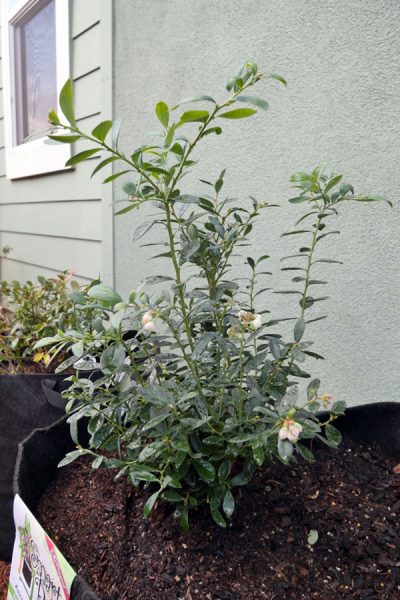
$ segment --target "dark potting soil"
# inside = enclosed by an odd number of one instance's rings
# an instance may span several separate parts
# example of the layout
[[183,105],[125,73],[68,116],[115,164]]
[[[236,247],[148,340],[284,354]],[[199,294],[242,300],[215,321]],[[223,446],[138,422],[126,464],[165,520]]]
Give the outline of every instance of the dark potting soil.
[[[316,452],[317,460],[311,465],[302,461],[287,468],[279,464],[263,468],[246,488],[236,488],[236,508],[233,523],[225,530],[218,527],[203,510],[192,513],[190,534],[183,533],[175,522],[170,508],[160,504],[148,521],[142,517],[143,505],[150,492],[136,493],[125,480],[113,480],[114,474],[107,470],[92,471],[86,459],[60,470],[37,509],[39,519],[79,574],[90,584],[101,600],[197,600],[254,600],[263,599],[306,600],[375,599],[398,600],[400,595],[400,469],[395,460],[384,456],[378,447],[357,444],[346,439],[337,451],[321,449]],[[308,545],[307,538],[311,529],[318,530],[319,539],[313,546]]]
[[8,583],[9,577],[10,565],[4,562],[0,561],[0,600],[6,600],[7,596]]

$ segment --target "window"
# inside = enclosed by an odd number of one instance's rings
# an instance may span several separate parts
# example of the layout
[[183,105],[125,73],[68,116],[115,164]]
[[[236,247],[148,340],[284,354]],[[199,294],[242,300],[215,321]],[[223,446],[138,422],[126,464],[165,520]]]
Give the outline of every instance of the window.
[[69,33],[68,0],[3,0],[2,28],[4,32],[3,39],[5,135],[6,141],[6,174],[8,178],[14,179],[62,170],[70,154],[70,147],[66,145],[52,145],[45,143],[49,127],[47,116],[50,108],[57,108],[59,91],[69,75]]

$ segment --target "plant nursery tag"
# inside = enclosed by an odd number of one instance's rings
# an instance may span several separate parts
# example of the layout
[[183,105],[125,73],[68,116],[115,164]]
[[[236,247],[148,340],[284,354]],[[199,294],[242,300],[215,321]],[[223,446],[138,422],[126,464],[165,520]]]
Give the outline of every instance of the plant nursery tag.
[[14,501],[14,518],[16,531],[7,600],[70,600],[71,586],[76,574],[18,495],[16,495]]

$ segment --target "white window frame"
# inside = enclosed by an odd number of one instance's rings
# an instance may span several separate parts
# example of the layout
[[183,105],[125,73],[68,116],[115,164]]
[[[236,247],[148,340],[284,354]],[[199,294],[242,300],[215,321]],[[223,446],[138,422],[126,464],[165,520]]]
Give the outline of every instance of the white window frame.
[[[46,136],[18,145],[14,145],[16,126],[16,103],[14,61],[14,27],[30,10],[35,8],[43,0],[20,0],[10,11],[7,0],[1,0],[3,7],[2,13],[3,47],[3,74],[4,84],[3,88],[4,106],[6,175],[7,179],[15,179],[60,171],[66,169],[65,163],[71,155],[71,149],[69,144],[45,144]],[[56,61],[57,81],[57,97],[70,72],[69,0],[55,0]],[[58,107],[50,107],[60,111],[59,105]]]

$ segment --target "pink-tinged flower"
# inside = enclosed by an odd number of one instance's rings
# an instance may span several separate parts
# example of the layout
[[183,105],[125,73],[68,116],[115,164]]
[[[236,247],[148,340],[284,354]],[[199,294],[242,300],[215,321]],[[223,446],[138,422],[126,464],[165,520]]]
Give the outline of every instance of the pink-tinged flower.
[[283,425],[279,431],[279,438],[282,440],[288,439],[290,442],[295,443],[298,441],[299,436],[303,429],[301,425],[292,419],[287,419],[283,421]]
[[148,321],[143,325],[143,329],[148,332],[151,333],[156,332],[156,327],[154,323],[154,321]]

